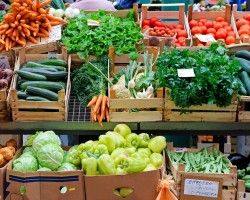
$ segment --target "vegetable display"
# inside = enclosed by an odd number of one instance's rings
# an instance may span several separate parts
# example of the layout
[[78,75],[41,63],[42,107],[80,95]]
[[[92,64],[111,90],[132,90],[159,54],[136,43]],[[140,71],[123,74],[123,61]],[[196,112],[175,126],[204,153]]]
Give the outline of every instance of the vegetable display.
[[19,99],[27,100],[32,101],[58,101],[58,91],[65,89],[66,85],[65,83],[67,76],[66,67],[67,65],[65,61],[60,59],[45,59],[37,62],[28,62],[24,64],[22,68],[16,71],[18,75],[17,89],[18,89],[17,95]]
[[236,55],[235,53],[236,58],[239,62],[241,67],[241,70],[239,74],[239,78],[238,80],[240,84],[240,87],[239,94],[247,96],[248,95],[249,97],[250,93],[250,52],[246,50],[243,50],[236,52]]
[[244,13],[243,18],[238,19],[236,22],[236,26],[242,42],[246,42],[245,41],[250,39],[250,14],[245,14]]
[[226,6],[224,5],[226,5],[226,1],[224,0],[219,0],[217,4],[213,5],[210,4],[205,1],[201,1],[198,3],[193,4],[193,11],[201,12],[204,11],[220,11],[225,10]]
[[0,90],[4,89],[8,89],[10,87],[11,81],[13,75],[13,71],[12,70],[7,68],[3,69],[0,68]]
[[[237,79],[237,75],[240,69],[238,61],[229,57],[225,48],[214,42],[208,49],[202,49],[195,51],[174,49],[172,50],[165,50],[159,57],[156,63],[157,67],[157,76],[162,87],[167,87],[170,91],[170,98],[174,101],[175,105],[181,108],[187,108],[193,105],[211,104],[215,104],[221,107],[224,107],[230,105],[233,97],[237,92],[239,88],[239,83]],[[177,73],[178,69],[193,69],[194,71],[195,77],[186,77],[188,78],[179,77]]]
[[224,173],[226,174],[230,172],[230,162],[223,153],[222,153],[218,150],[214,148],[210,149],[209,148],[205,148],[197,152],[173,152],[169,151],[168,154],[172,162],[177,164],[181,163],[185,164],[185,171],[188,172],[192,172],[213,173]]
[[[147,37],[147,35],[152,36],[162,37],[162,39],[167,38],[173,38],[173,39],[172,43],[176,46],[184,46],[187,44],[185,43],[187,36],[188,38],[188,34],[186,30],[184,30],[184,26],[180,24],[170,24],[163,22],[161,22],[158,18],[154,17],[149,19],[144,19],[142,22],[142,30],[148,34],[144,35]],[[151,41],[152,41],[153,44],[153,38]],[[176,41],[175,39],[176,37]]]
[[[94,55],[98,57],[103,55],[107,55],[110,46],[115,47],[117,54],[124,54],[132,52],[136,52],[136,43],[142,39],[142,35],[140,31],[140,27],[134,22],[134,14],[130,12],[128,17],[123,19],[123,18],[116,17],[109,15],[104,11],[97,11],[99,12],[86,14],[82,13],[77,17],[70,20],[68,24],[63,33],[62,40],[67,49],[70,53],[76,53],[82,58],[86,58],[90,55]],[[100,22],[100,26],[94,27],[88,25],[88,19],[96,20]]]
[[[197,34],[208,35],[212,35],[216,40],[221,41],[228,45],[233,44],[235,44],[236,38],[236,36],[231,25],[227,22],[225,21],[224,17],[217,17],[216,20],[209,20],[205,19],[195,20],[194,19],[189,22],[190,27],[192,35],[194,36]],[[205,43],[199,41],[198,46],[209,46],[210,44],[210,42]]]
[[14,139],[10,139],[10,140],[6,142],[4,146],[0,145],[0,168],[4,166],[12,159],[16,152],[17,148],[17,143]]
[[250,166],[249,166],[244,169],[242,169],[237,171],[238,179],[241,179],[245,181],[245,185],[247,193],[248,192],[250,192]]
[[41,2],[38,0],[34,3],[30,0],[26,0],[22,1],[18,0],[13,0],[11,6],[11,12],[5,15],[3,20],[0,24],[0,51],[5,50],[7,51],[13,47],[18,45],[25,46],[29,40],[31,43],[38,43],[37,37],[48,37],[51,26],[58,25],[64,23],[62,19],[54,17],[48,14],[49,12],[49,8],[45,8],[52,0],[48,0]]

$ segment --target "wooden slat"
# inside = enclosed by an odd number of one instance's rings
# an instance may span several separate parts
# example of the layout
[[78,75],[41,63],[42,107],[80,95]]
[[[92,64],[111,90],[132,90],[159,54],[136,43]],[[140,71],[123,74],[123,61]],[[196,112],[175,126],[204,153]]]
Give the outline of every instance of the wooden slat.
[[6,101],[7,96],[7,92],[6,89],[2,89],[1,91],[0,89],[0,101]]
[[147,18],[158,17],[156,18],[165,19],[175,19],[179,20],[179,12],[177,11],[148,11],[147,14]]
[[65,113],[63,112],[37,112],[27,111],[29,112],[23,111],[18,111],[17,113],[13,112],[13,120],[16,121],[64,121],[65,119]]
[[51,101],[47,102],[31,101],[26,101],[20,100],[18,101],[13,103],[12,106],[13,108],[24,109],[64,109],[64,102]]
[[122,108],[126,109],[137,108],[161,108],[163,105],[163,99],[159,98],[151,98],[149,99],[110,99],[110,109],[117,109]]
[[7,102],[5,101],[0,101],[0,112],[6,110],[7,110]]
[[162,112],[160,111],[140,111],[138,112],[110,112],[110,121],[113,122],[134,122],[151,121],[162,121]]
[[238,121],[241,122],[250,122],[250,111],[239,111],[238,114]]

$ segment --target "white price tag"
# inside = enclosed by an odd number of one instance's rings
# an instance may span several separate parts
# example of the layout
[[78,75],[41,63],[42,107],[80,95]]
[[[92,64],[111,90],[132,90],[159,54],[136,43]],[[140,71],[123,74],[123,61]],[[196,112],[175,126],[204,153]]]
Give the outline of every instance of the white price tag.
[[89,19],[87,20],[88,26],[95,26],[96,27],[100,26],[100,22],[95,20]]
[[6,55],[0,55],[0,68],[3,69],[10,68],[10,66],[8,58]]
[[199,41],[207,43],[208,42],[216,42],[215,38],[210,34],[205,35],[199,34],[195,34],[195,35],[198,39]]
[[55,52],[48,52],[48,58],[51,59],[56,59],[57,57],[57,53]]
[[187,148],[175,148],[175,152],[186,152],[187,150]]
[[50,32],[49,35],[48,41],[50,42],[60,40],[61,38],[62,33],[62,29],[61,25],[56,25],[58,26],[54,26],[52,27]]
[[191,77],[195,77],[194,69],[192,68],[188,69],[177,69],[177,71],[178,77],[183,78]]
[[185,179],[184,186],[184,194],[187,195],[191,195],[203,197],[216,198],[218,197],[219,189],[219,185],[220,183],[216,181],[203,180],[195,179]]

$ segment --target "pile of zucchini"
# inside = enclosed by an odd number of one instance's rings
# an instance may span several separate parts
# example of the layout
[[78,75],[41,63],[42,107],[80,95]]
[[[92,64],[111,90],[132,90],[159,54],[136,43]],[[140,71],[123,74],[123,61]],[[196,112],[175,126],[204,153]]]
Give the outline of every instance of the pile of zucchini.
[[246,191],[250,192],[250,166],[249,166],[245,169],[239,170],[237,171],[238,179],[241,179],[245,181],[245,183]]
[[246,50],[241,50],[237,52],[236,52],[235,56],[236,58],[239,62],[242,68],[241,73],[240,71],[239,77],[240,89],[239,94],[243,95],[248,96],[250,95],[250,52],[249,52]]
[[58,59],[44,59],[36,62],[28,62],[21,67],[21,69],[16,71],[18,76],[17,87],[17,93],[18,99],[26,100],[31,101],[58,101],[58,91],[65,89],[66,85],[67,77],[67,64],[64,60]]

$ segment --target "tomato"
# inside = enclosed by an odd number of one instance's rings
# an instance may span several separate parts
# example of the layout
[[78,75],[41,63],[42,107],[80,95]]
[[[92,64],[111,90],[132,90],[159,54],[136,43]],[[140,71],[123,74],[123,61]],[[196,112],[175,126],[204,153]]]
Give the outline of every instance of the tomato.
[[232,31],[233,29],[230,25],[228,26],[224,26],[224,30],[225,29],[228,31]]
[[227,36],[225,41],[227,45],[234,44],[235,44],[235,40],[236,40],[234,36]]
[[214,23],[213,27],[217,30],[223,27],[221,23],[219,22],[215,22],[217,23]]
[[152,31],[150,31],[149,34],[151,36],[156,36],[158,34],[156,32]]
[[181,45],[180,44],[176,42],[175,45],[177,47],[181,47]]
[[142,27],[146,26],[150,26],[150,20],[146,19],[145,18],[142,22]]
[[150,20],[150,26],[154,27],[155,26],[155,22],[159,21],[159,19],[155,17],[152,17]]
[[176,28],[182,30],[184,30],[184,26],[180,24],[178,24]]
[[249,34],[249,30],[247,29],[241,29],[238,31],[239,35],[245,34]]
[[212,28],[213,26],[213,22],[209,20],[205,23],[205,26],[208,28]]
[[236,22],[236,26],[238,29],[242,26],[250,23],[246,20],[242,18],[240,19]]
[[202,34],[206,34],[207,30],[207,27],[203,25],[203,26],[200,27],[202,32]]
[[248,24],[244,24],[246,25],[242,25],[239,30],[239,32],[242,31],[240,32],[249,33],[250,31],[250,25]]
[[241,41],[245,42],[245,40],[249,40],[249,38],[250,38],[248,34],[244,34],[240,35],[240,37]]
[[191,20],[189,23],[191,29],[199,24],[198,23],[196,20],[195,20]]
[[235,34],[234,31],[229,31],[228,33],[227,31],[227,36],[234,36],[235,38]]
[[186,41],[186,38],[184,37],[178,37],[178,42],[181,43]]
[[198,26],[203,26],[204,24],[202,22],[198,22]]
[[149,25],[145,25],[144,27],[143,25],[143,30],[149,29],[151,27]]
[[192,35],[198,34],[203,32],[202,31],[200,27],[198,26],[196,26],[192,28],[191,31]]
[[217,22],[221,22],[225,21],[224,17],[217,17],[216,20]]
[[227,35],[225,31],[221,30],[220,31],[218,30],[215,35],[215,37],[218,41],[218,39],[222,39],[226,38]]
[[225,26],[228,26],[229,24],[230,23],[224,21],[222,22],[221,23],[223,27]]
[[244,14],[243,17],[245,19],[249,21],[250,21],[250,14]]
[[163,31],[162,29],[160,33],[162,34],[160,35],[162,35],[166,34],[165,33],[164,29]]
[[207,31],[207,33],[211,33],[215,34],[216,33],[216,29],[212,28],[208,28]]
[[185,30],[181,30],[177,32],[177,36],[179,37],[183,37],[187,38],[187,32]]
[[205,25],[205,24],[208,20],[204,18],[203,18],[199,20],[201,21],[200,22],[204,23],[202,24]]
[[155,21],[154,24],[154,26],[159,27],[164,27],[164,24],[163,23],[159,21]]

